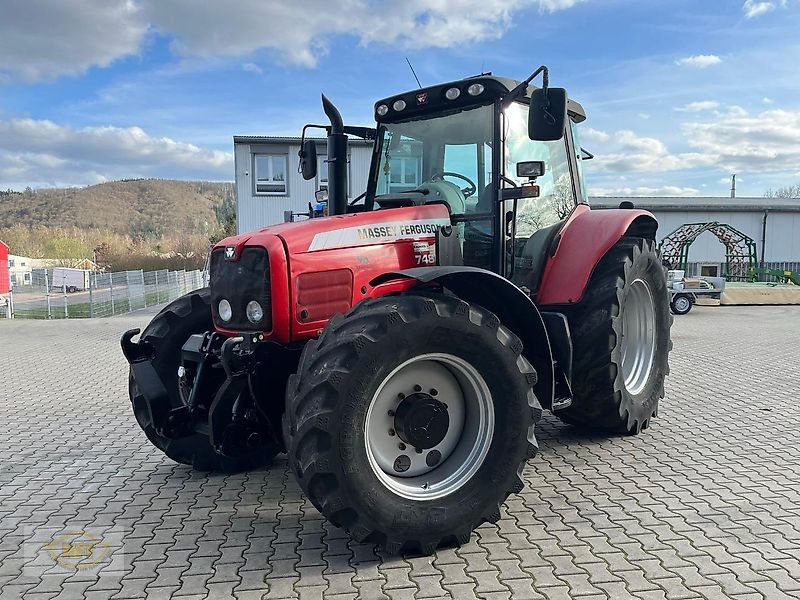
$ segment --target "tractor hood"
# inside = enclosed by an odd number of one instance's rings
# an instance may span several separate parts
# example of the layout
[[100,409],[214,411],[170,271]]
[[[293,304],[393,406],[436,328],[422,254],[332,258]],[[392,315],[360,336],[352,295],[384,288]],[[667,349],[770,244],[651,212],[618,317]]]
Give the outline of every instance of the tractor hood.
[[225,239],[218,243],[217,247],[241,247],[247,245],[266,245],[266,239],[276,236],[280,238],[290,256],[327,250],[353,248],[387,244],[401,241],[434,237],[438,227],[451,224],[447,207],[441,204],[426,205],[316,218],[299,222],[280,224]]

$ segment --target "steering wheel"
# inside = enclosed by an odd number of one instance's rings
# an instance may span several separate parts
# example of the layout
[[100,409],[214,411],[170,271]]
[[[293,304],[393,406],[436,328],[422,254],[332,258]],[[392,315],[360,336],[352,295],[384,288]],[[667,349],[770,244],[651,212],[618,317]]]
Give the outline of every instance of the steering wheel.
[[476,184],[470,178],[458,173],[446,171],[444,171],[433,174],[431,178],[432,181],[439,180],[444,180],[444,177],[448,176],[465,181],[469,186],[461,189],[462,194],[463,192],[465,199],[475,194],[477,190]]

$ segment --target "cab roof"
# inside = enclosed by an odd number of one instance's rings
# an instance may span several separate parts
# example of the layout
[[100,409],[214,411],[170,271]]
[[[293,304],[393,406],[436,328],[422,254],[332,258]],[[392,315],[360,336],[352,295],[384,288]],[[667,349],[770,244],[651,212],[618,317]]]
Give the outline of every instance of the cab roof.
[[[443,109],[450,107],[455,108],[485,104],[487,99],[495,99],[503,96],[518,86],[522,82],[508,78],[496,76],[489,73],[479,75],[460,80],[443,83],[398,94],[382,99],[375,103],[375,119],[380,122],[391,122],[408,118],[429,112],[432,107]],[[586,118],[585,110],[580,103],[572,99],[568,99],[567,112],[576,123],[583,122]],[[482,84],[486,90],[477,96],[470,96],[466,91],[472,84]],[[456,87],[462,92],[456,100],[447,100],[444,95],[447,90]],[[399,100],[406,101],[406,108],[401,111],[395,111],[392,105]],[[390,109],[386,115],[378,115],[377,108],[381,105],[385,105]],[[528,85],[523,97],[529,99],[536,86]]]

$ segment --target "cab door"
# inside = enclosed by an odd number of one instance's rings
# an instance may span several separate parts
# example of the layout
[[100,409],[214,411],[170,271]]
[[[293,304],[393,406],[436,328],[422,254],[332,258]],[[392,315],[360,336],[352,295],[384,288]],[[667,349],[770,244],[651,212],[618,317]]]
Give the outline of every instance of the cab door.
[[563,223],[582,197],[582,192],[572,149],[571,130],[567,128],[567,135],[556,141],[533,141],[528,136],[528,106],[515,102],[505,109],[503,122],[504,146],[503,175],[509,182],[504,182],[504,187],[511,187],[510,181],[520,186],[530,183],[529,179],[517,176],[516,163],[528,161],[542,161],[544,165],[544,174],[536,179],[539,190],[538,197],[504,201],[503,206],[506,226],[505,275],[521,287],[534,291],[538,285],[550,245]]

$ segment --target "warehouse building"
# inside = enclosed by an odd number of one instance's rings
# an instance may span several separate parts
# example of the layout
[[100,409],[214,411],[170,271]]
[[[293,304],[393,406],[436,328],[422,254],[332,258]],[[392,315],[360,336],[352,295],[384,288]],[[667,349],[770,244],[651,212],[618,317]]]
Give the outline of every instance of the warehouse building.
[[[635,206],[652,212],[659,221],[658,237],[659,241],[682,225],[692,223],[717,222],[731,226],[752,239],[755,243],[760,266],[800,271],[800,199],[794,198],[730,197],[597,197],[590,200],[594,208],[616,208],[624,201],[632,201]],[[705,232],[692,244],[689,253],[689,275],[722,275],[725,261],[725,248],[711,232]]]
[[[307,213],[309,202],[314,203],[316,191],[327,189],[327,139],[317,139],[318,174],[314,180],[305,181],[299,173],[299,163],[300,137],[234,136],[235,182],[237,205],[237,223],[239,233],[250,231],[265,226],[284,222],[287,211],[295,213]],[[372,147],[372,142],[350,138],[349,143],[348,166],[348,197],[354,199],[366,190]]]
[[[659,220],[659,241],[682,225],[692,223],[718,222],[732,227],[754,240],[759,266],[800,271],[800,199],[749,197],[595,197],[589,202],[596,208],[614,208],[624,201],[632,201],[636,207],[652,211]],[[326,139],[317,139],[318,174],[315,180],[306,181],[298,174],[300,137],[234,136],[238,229],[239,233],[286,221],[286,212],[307,213],[309,202],[314,202],[316,192],[327,187]],[[711,232],[704,232],[691,246],[689,256],[689,275],[723,275],[726,249]],[[373,142],[351,138],[348,160],[348,196],[352,199],[366,191]],[[395,191],[412,188],[419,184],[419,165],[403,165],[395,171],[403,177],[394,183]]]

